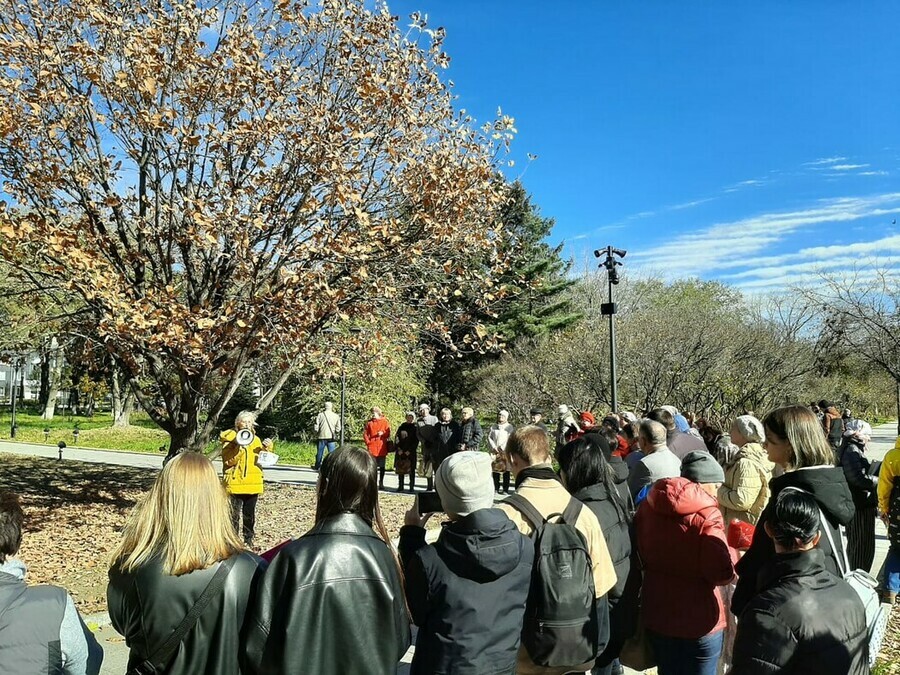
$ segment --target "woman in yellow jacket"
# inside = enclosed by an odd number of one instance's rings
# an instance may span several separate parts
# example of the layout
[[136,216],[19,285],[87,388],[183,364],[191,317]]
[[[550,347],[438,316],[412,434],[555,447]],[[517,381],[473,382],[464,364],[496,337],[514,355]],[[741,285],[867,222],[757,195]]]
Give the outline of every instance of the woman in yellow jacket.
[[221,451],[224,473],[224,485],[231,498],[232,510],[232,518],[236,532],[240,535],[240,522],[243,515],[243,539],[248,548],[252,548],[253,539],[255,532],[256,506],[259,495],[263,493],[263,472],[258,462],[260,451],[272,451],[273,445],[271,439],[261,440],[254,434],[252,441],[246,446],[239,445],[237,441],[238,432],[245,429],[254,430],[256,423],[256,413],[244,411],[238,414],[235,420],[234,429],[225,431],[220,435]]
[[877,489],[878,501],[878,509],[882,519],[887,528],[890,545],[884,568],[882,601],[894,604],[897,594],[900,590],[900,480],[900,437],[898,437],[892,450],[887,453],[881,465]]

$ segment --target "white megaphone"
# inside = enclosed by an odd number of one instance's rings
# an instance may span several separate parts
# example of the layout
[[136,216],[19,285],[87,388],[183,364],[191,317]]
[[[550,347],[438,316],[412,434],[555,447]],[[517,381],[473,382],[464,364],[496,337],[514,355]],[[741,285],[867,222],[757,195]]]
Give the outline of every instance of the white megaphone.
[[238,445],[242,447],[246,447],[251,444],[255,437],[253,431],[249,429],[242,429],[237,432],[235,441]]

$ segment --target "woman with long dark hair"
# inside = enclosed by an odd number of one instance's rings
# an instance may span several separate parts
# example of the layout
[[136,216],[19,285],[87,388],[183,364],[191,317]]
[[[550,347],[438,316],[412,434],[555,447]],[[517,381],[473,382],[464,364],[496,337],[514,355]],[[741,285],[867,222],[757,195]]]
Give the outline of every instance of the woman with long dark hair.
[[313,529],[278,552],[263,580],[252,614],[247,639],[246,672],[261,674],[309,673],[347,675],[394,672],[410,643],[409,617],[405,603],[399,563],[392,549],[379,509],[376,460],[366,450],[343,447],[325,458],[318,477],[316,518]]
[[632,548],[630,535],[633,507],[627,484],[628,470],[623,458],[612,456],[610,442],[601,434],[589,433],[563,446],[558,454],[561,480],[569,492],[595,514],[600,524],[616,572],[617,582],[608,595],[610,622],[610,639],[605,650],[598,658],[592,673],[596,675],[607,675],[618,671],[615,662],[624,642],[633,632],[635,624],[638,580],[630,578]]
[[[773,505],[783,489],[790,487],[812,494],[825,516],[825,521],[821,525],[830,529],[835,542],[841,541],[839,526],[850,524],[855,512],[853,499],[842,469],[835,466],[835,456],[823,433],[821,424],[814,413],[806,406],[792,405],[775,410],[764,417],[765,446],[769,460],[784,469],[784,473],[770,480],[770,500],[757,523],[750,548],[737,564],[738,580],[732,600],[732,612],[738,617],[757,590],[761,570],[775,558],[775,547],[765,525],[772,516]],[[832,551],[827,538],[823,536],[817,546],[823,550],[825,567],[831,572],[840,576],[837,560],[843,553]]]

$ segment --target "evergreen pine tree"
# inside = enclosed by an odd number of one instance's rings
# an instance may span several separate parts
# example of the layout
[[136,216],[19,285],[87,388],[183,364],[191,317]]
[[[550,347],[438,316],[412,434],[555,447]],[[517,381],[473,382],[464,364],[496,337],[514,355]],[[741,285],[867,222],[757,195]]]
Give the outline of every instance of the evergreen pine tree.
[[[562,258],[562,244],[553,247],[544,241],[552,231],[554,219],[542,216],[521,183],[517,181],[508,186],[509,193],[502,214],[506,235],[502,243],[501,254],[506,256],[508,266],[495,285],[505,291],[490,308],[490,315],[483,312],[475,313],[475,317],[488,331],[500,335],[500,344],[510,344],[520,337],[541,335],[570,326],[582,317],[572,306],[566,292],[576,281],[566,277],[572,263]],[[501,351],[478,352],[450,351],[439,344],[431,346],[435,355],[433,371],[429,379],[430,388],[442,400],[455,400],[466,397],[474,387],[474,370],[487,360],[498,357]],[[458,299],[463,309],[467,303],[465,297]],[[486,264],[473,259],[472,264]]]

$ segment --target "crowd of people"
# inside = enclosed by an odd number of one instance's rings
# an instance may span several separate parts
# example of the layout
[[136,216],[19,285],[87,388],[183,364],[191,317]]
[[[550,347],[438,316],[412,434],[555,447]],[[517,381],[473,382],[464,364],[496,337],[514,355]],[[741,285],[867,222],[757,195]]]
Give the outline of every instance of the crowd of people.
[[[259,556],[253,551],[255,502],[264,485],[255,454],[263,448],[238,437],[241,429],[253,429],[253,416],[242,413],[221,440],[224,482],[207,456],[188,452],[171,459],[131,515],[111,559],[107,597],[110,619],[130,647],[129,673],[378,674],[395,673],[416,629],[412,674],[613,674],[628,666],[657,665],[659,675],[791,673],[858,675],[869,672],[869,625],[861,597],[843,578],[848,557],[852,569],[870,570],[874,554],[874,520],[878,512],[888,525],[892,545],[885,568],[884,600],[892,602],[900,585],[900,480],[900,439],[880,468],[865,456],[872,428],[831,406],[787,406],[761,419],[747,413],[733,420],[727,432],[666,405],[638,416],[609,414],[598,423],[592,413],[559,406],[555,429],[547,430],[541,409],[532,409],[530,422],[515,429],[502,409],[486,435],[470,407],[457,423],[447,407],[435,418],[425,403],[393,433],[379,408],[373,408],[363,434],[365,448],[331,446],[338,423],[329,405],[319,417],[328,432],[319,431],[315,522],[311,530]],[[24,585],[25,565],[15,557],[21,543],[24,515],[17,497],[0,495],[0,673],[97,673],[103,655],[65,590]],[[421,476],[440,499],[440,513],[421,509],[419,492],[397,533],[386,531],[379,500],[390,452],[403,490]],[[426,524],[435,517],[444,519],[435,541],[427,536]]]

